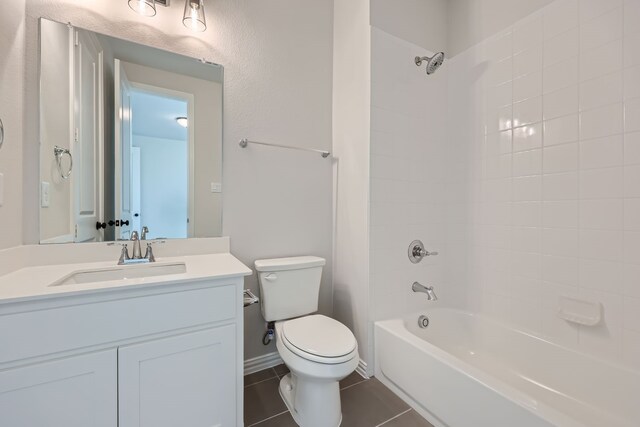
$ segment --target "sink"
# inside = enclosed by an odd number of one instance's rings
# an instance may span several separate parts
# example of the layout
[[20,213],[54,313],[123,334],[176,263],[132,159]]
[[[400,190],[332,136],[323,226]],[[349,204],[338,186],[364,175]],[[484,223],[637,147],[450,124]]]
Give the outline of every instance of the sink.
[[48,286],[61,286],[79,284],[95,283],[100,282],[143,278],[186,273],[186,265],[183,263],[162,264],[150,263],[137,265],[119,266],[86,270],[78,270],[56,281]]

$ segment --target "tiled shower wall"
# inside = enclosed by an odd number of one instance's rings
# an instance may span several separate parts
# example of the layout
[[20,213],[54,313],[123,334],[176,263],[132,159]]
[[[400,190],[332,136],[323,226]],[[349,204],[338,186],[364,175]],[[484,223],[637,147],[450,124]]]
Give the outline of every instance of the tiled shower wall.
[[[431,306],[423,294],[416,294],[411,291],[412,282],[417,281],[425,285],[433,285],[438,296],[449,304],[466,298],[462,289],[446,281],[447,260],[454,260],[444,248],[447,236],[445,226],[446,192],[445,183],[448,172],[445,162],[447,155],[447,130],[446,126],[447,76],[445,70],[427,77],[424,64],[420,69],[414,63],[414,57],[433,54],[419,47],[372,26],[371,48],[372,54],[371,116],[370,260],[371,320],[398,317]],[[409,244],[416,239],[421,239],[429,251],[440,251],[440,256],[427,258],[419,264],[411,264],[407,255]]]
[[[444,69],[447,76],[447,167],[437,169],[448,178],[446,195],[445,212],[448,225],[446,239],[439,227],[433,236],[438,242],[447,241],[448,257],[454,257],[458,267],[446,270],[453,275],[440,278],[442,284],[467,282],[469,306],[516,324],[535,334],[593,355],[640,367],[640,0],[558,0],[494,37],[449,60]],[[603,303],[604,323],[595,327],[578,327],[556,317],[557,301],[560,294]],[[415,173],[413,163],[401,163],[395,173]],[[422,117],[422,132],[431,132],[431,121],[443,118]],[[429,88],[431,96],[442,97],[440,89]]]

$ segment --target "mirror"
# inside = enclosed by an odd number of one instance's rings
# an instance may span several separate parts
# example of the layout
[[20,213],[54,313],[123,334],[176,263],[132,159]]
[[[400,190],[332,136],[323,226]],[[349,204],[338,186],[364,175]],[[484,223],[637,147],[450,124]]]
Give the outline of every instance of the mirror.
[[223,67],[187,57],[47,20],[40,19],[40,243],[90,242],[129,239],[134,229],[147,239],[221,236],[222,223],[222,123]]

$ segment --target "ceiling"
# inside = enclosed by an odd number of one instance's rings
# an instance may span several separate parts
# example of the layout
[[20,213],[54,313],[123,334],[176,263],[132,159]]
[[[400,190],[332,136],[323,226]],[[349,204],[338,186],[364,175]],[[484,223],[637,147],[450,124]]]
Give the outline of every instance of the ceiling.
[[132,116],[132,126],[133,134],[152,137],[185,141],[188,137],[188,130],[179,125],[176,121],[176,117],[187,117],[187,103],[186,101],[147,92],[133,91],[131,96]]

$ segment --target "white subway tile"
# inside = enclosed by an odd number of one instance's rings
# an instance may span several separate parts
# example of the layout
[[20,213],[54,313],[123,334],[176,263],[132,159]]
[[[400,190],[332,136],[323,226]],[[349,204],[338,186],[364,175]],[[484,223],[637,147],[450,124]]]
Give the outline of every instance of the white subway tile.
[[580,258],[585,259],[592,259],[610,261],[622,261],[623,255],[623,231],[581,229],[579,236]]
[[583,139],[597,138],[622,133],[624,128],[624,112],[622,103],[618,103],[586,111],[580,112],[580,138]]
[[622,0],[580,0],[579,5],[579,13],[581,25],[597,17],[600,17],[612,9],[621,7],[623,4]]
[[624,0],[624,30],[625,34],[631,34],[640,31],[640,27],[637,22],[640,22],[640,3],[636,0]]
[[542,54],[543,50],[541,45],[535,47],[516,54],[513,58],[513,77],[519,77],[542,69],[542,63],[543,59]]
[[518,23],[513,29],[513,52],[516,53],[537,47],[541,45],[543,40],[543,28],[542,17],[541,15],[537,15]]
[[609,137],[580,141],[580,169],[603,168],[622,165],[624,161],[624,150],[623,135],[614,135]]
[[573,114],[575,115],[566,116],[550,120],[545,120],[544,125],[544,137],[543,141],[545,146],[555,145],[578,140],[579,130],[579,125],[578,114]]
[[570,257],[560,257],[548,255],[542,257],[543,281],[576,286],[578,283],[578,258]]
[[540,201],[542,194],[542,175],[536,175],[534,176],[526,176],[515,178],[513,180],[513,201]]
[[629,67],[633,66],[640,65],[640,33],[636,33],[631,35],[625,36],[624,41],[624,58],[623,62],[625,67]]
[[513,97],[513,85],[512,80],[493,87],[488,91],[487,96],[487,108],[496,110],[500,108],[511,104]]
[[575,27],[544,42],[543,55],[543,63],[545,67],[565,59],[569,56],[576,55],[579,51],[580,44],[579,39],[579,28]]
[[545,39],[548,39],[577,26],[579,14],[578,11],[578,0],[559,0],[552,3],[543,10],[543,31]]
[[547,201],[543,202],[542,213],[543,211],[543,226],[549,228],[577,228],[578,224],[578,201]]
[[619,103],[623,96],[623,80],[621,70],[616,72],[582,82],[580,85],[580,110],[586,110],[610,104]]
[[542,121],[542,96],[537,96],[539,97],[530,98],[526,100],[513,104],[513,126],[516,127],[536,123]]
[[518,78],[513,80],[513,101],[516,102],[542,95],[542,72],[537,71]]
[[541,221],[541,202],[514,202],[512,205],[512,223],[514,226],[529,227],[540,227]]
[[623,288],[623,268],[622,263],[609,261],[581,259],[579,263],[579,286],[583,288],[616,293],[621,293]]
[[543,254],[548,255],[571,257],[575,257],[578,252],[578,244],[579,240],[578,233],[578,229],[548,228],[544,228],[542,232],[543,250]]
[[579,96],[578,85],[572,85],[543,95],[543,111],[544,119],[547,120],[562,116],[563,116],[578,112],[579,108]]
[[489,82],[491,86],[497,86],[513,79],[513,62],[511,56],[498,62],[491,62],[489,66]]
[[540,174],[542,171],[542,150],[540,149],[526,151],[513,154],[513,177]]
[[540,228],[534,227],[512,227],[511,231],[512,243],[512,249],[515,251],[540,253],[541,249],[541,233]]
[[619,198],[623,197],[623,167],[614,167],[611,168],[584,170],[580,172],[580,199]]
[[624,135],[624,161],[625,165],[640,164],[640,132],[636,132],[634,133],[628,133]]
[[603,306],[603,319],[602,323],[594,327],[586,328],[580,328],[579,335],[579,346],[580,350],[596,356],[612,360],[619,359],[622,355],[622,296],[611,293],[585,289],[580,289],[580,298],[597,302],[601,302]]
[[619,71],[623,65],[623,47],[622,38],[596,48],[590,49],[582,53],[580,57],[580,78],[582,81]]
[[543,152],[543,167],[544,173],[556,173],[573,171],[578,169],[578,143],[570,143],[561,145],[544,147]]
[[581,24],[580,29],[580,44],[581,50],[586,50],[594,48],[612,41],[621,38],[623,34],[623,9],[621,6]]
[[[624,99],[627,100],[634,98],[640,97],[640,66],[636,66],[629,68],[624,69]],[[640,25],[637,26],[640,28]]]
[[545,67],[543,71],[543,88],[545,94],[577,83],[578,81],[578,74],[579,64],[578,57],[574,56],[560,61]]
[[624,230],[640,231],[640,198],[628,198],[624,200]]
[[543,134],[541,122],[536,124],[520,127],[513,129],[513,152],[524,151],[542,147],[542,136]]
[[598,229],[621,230],[623,227],[623,199],[594,199],[592,200],[581,200],[579,207],[579,226],[582,228],[593,228]]
[[624,328],[638,332],[640,332],[640,298],[634,298],[628,297],[623,300],[624,314]]
[[567,173],[547,174],[543,175],[543,200],[547,201],[568,200],[573,200],[578,198],[578,172],[569,172]]
[[634,165],[630,166],[624,166],[624,197],[631,198],[640,197],[640,165]]
[[487,59],[491,61],[499,61],[511,56],[512,54],[512,33],[513,32],[509,31],[492,38],[486,41]]
[[623,353],[622,357],[625,364],[635,369],[640,369],[640,333],[631,330],[625,329],[623,332]]
[[627,100],[624,104],[624,126],[625,132],[633,132],[640,131],[640,98],[633,98],[635,99]]

